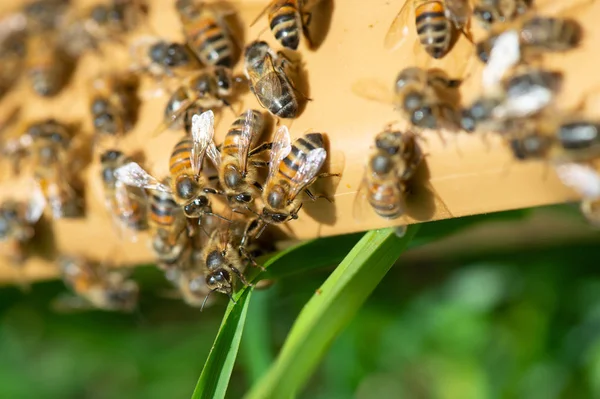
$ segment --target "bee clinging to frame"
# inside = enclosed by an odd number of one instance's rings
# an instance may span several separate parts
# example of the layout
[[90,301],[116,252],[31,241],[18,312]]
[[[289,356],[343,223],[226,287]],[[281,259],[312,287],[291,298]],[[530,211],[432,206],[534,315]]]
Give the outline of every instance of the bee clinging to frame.
[[206,154],[218,171],[220,167],[220,155],[213,141],[214,131],[214,115],[212,111],[207,111],[200,115],[194,115],[192,122],[192,138],[185,137],[177,143],[171,155],[169,165],[170,173],[169,186],[165,185],[148,173],[135,162],[131,162],[117,169],[115,173],[118,179],[129,185],[154,190],[162,191],[172,194],[176,203],[183,208],[185,215],[190,218],[199,218],[203,215],[212,215],[208,194],[221,194],[218,190],[208,186],[207,181],[201,174],[204,161]]
[[303,33],[311,48],[310,37],[307,31],[307,27],[310,23],[311,15],[307,10],[309,6],[310,0],[271,0],[268,6],[264,9],[261,12],[250,26],[253,26],[266,12],[268,15],[268,19],[270,30],[281,45],[292,50],[297,50]]
[[280,54],[276,54],[265,41],[254,41],[247,46],[244,53],[244,61],[245,59],[244,71],[250,83],[250,88],[256,97],[261,106],[268,110],[274,116],[280,118],[295,118],[298,114],[298,102],[295,93],[295,89],[293,84],[286,72],[286,59]]
[[458,30],[464,33],[463,29],[467,24],[472,12],[468,0],[406,0],[387,32],[384,43],[385,49],[396,49],[402,45],[409,33],[408,27],[410,18],[414,14],[416,29],[419,41],[427,54],[436,59],[444,57],[450,49],[453,38]]
[[101,154],[100,158],[101,166],[101,173],[100,175],[104,191],[105,201],[105,205],[110,215],[115,222],[119,234],[126,236],[135,242],[136,237],[135,232],[146,230],[148,228],[147,217],[147,196],[143,189],[126,185],[115,177],[114,173],[116,169],[130,162],[129,158],[119,150],[110,149]]
[[196,55],[205,66],[218,66],[233,67],[235,60],[235,47],[230,30],[225,18],[236,11],[226,8],[224,3],[209,3],[205,1],[197,0],[177,0],[175,6],[181,21],[184,35],[189,46]]
[[359,217],[360,208],[365,199],[377,215],[386,219],[394,219],[403,215],[405,211],[405,197],[408,190],[406,185],[414,175],[424,156],[418,144],[416,134],[409,132],[393,131],[389,125],[385,130],[377,135],[375,141],[376,148],[370,156],[367,162],[365,173],[354,203],[354,216]]
[[264,117],[259,111],[250,109],[241,114],[232,124],[225,137],[221,149],[221,167],[219,171],[219,181],[224,193],[230,204],[234,209],[238,206],[250,204],[255,198],[260,196],[263,188],[258,181],[257,167],[262,166],[266,167],[268,163],[255,158],[262,152],[271,149],[272,143],[263,143],[260,147],[256,145],[264,126]]

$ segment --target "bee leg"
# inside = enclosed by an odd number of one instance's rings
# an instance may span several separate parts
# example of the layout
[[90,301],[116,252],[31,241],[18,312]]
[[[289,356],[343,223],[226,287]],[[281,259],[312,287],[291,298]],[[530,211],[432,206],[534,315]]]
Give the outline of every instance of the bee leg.
[[280,59],[278,64],[280,64],[278,66],[283,69],[290,68],[296,72],[298,72],[298,71],[300,67],[298,61],[294,61],[289,57],[282,51],[277,51],[277,55]]
[[317,199],[322,198],[326,199],[328,202],[333,203],[333,200],[330,198],[324,195],[314,195],[310,190],[306,189],[304,190],[307,195],[312,201],[316,201]]
[[245,247],[240,246],[239,250],[240,254],[250,262],[253,267],[255,267],[259,268],[263,271],[266,271],[266,268],[264,266],[260,265],[256,262],[254,258],[245,248]]
[[269,162],[265,161],[252,161],[252,165],[256,167],[267,167],[269,166]]
[[245,286],[253,286],[253,284],[249,283],[241,271],[232,265],[229,265],[229,267],[236,275]]
[[206,193],[208,193],[218,195],[225,195],[225,193],[216,189],[208,187],[207,187],[202,190]]
[[317,174],[316,179],[322,178],[333,177],[338,177],[342,175],[339,173],[322,173],[318,175]]
[[208,179],[210,181],[218,180],[219,178],[219,176],[217,175],[212,175],[214,176],[209,176]]
[[263,188],[261,184],[260,183],[255,181],[255,182],[252,183],[253,186],[258,189],[261,193],[263,192]]
[[308,47],[312,49],[314,48],[310,34],[308,28],[312,19],[312,13],[308,12],[305,12],[302,14],[303,22],[302,26],[303,34],[308,44]]
[[257,154],[264,151],[273,149],[272,148],[273,144],[272,142],[267,142],[269,143],[264,143],[250,151],[248,154],[249,157]]

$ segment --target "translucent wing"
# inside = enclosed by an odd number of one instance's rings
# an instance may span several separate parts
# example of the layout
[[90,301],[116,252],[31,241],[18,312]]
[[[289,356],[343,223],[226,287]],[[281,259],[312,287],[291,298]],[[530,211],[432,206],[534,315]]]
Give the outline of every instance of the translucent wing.
[[291,142],[289,132],[287,126],[283,125],[278,128],[273,139],[273,144],[270,156],[269,163],[269,170],[267,179],[267,183],[273,179],[276,175],[279,169],[279,165],[282,160],[289,155],[291,148]]
[[115,210],[117,214],[125,218],[130,218],[133,214],[133,204],[128,191],[127,185],[118,179],[115,185]]
[[600,198],[600,176],[596,170],[588,165],[585,165],[573,163],[568,163],[555,166],[557,174],[562,183],[574,190],[586,199],[596,199]]
[[494,118],[498,119],[524,117],[537,113],[549,104],[554,97],[553,91],[545,87],[537,86],[527,92],[520,95],[510,97],[499,106],[494,108],[493,112]]
[[510,30],[499,35],[494,44],[490,53],[490,57],[482,73],[482,83],[485,90],[493,89],[498,85],[508,70],[518,63],[520,59],[519,33],[515,30]]
[[[191,132],[193,141],[193,145],[191,153],[191,160],[193,172],[198,175],[202,167],[202,163],[206,152],[210,145],[214,146],[213,138],[214,134],[214,113],[210,110],[199,115],[195,114],[192,118]],[[218,156],[214,160],[211,155],[211,159],[215,162],[215,160]]]
[[35,224],[42,216],[47,203],[46,199],[40,185],[36,182],[34,182],[34,187],[32,191],[32,197],[31,197],[27,208],[25,217],[27,221],[31,224]]
[[134,162],[129,163],[116,169],[114,174],[117,179],[126,185],[172,193],[169,187],[161,183],[147,172],[138,164]]
[[281,97],[282,91],[283,91],[279,77],[279,71],[275,68],[271,54],[266,55],[264,70],[268,72],[260,76],[254,87],[257,95],[270,101],[273,99]]
[[468,0],[445,0],[445,13],[446,17],[454,23],[457,28],[460,28],[467,24],[469,18],[471,15],[471,8]]
[[255,133],[252,128],[254,115],[253,111],[250,109],[244,113],[244,120],[241,132],[238,138],[238,157],[239,163],[241,170],[242,175],[245,175],[247,167],[247,162],[248,154],[250,146],[253,141],[253,133]]
[[151,137],[155,137],[166,130],[172,125],[178,121],[185,114],[188,109],[194,105],[194,101],[189,99],[188,100],[182,101],[179,108],[171,114],[170,118],[163,121],[159,125],[152,134]]
[[323,165],[327,156],[326,150],[322,148],[318,148],[310,151],[306,156],[304,160],[300,165],[298,170],[292,179],[292,184],[290,190],[290,196],[292,200],[303,190],[314,181],[317,174]]
[[212,140],[206,151],[206,153],[211,160],[214,165],[217,169],[218,170],[220,166],[221,162],[221,156],[214,142]]
[[363,98],[374,101],[390,105],[394,103],[394,99],[393,92],[391,87],[376,79],[365,78],[357,81],[352,85],[352,92],[357,95]]
[[412,13],[414,0],[406,0],[399,12],[394,19],[387,32],[384,41],[384,48],[388,50],[393,50],[397,49],[402,45],[409,33],[409,19]]

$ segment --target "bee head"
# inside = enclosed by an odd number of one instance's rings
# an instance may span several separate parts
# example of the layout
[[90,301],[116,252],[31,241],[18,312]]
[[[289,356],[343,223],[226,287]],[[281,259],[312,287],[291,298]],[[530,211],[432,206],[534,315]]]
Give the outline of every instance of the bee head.
[[424,102],[424,97],[420,92],[414,91],[404,97],[403,108],[408,112],[410,112],[421,108]]
[[378,175],[384,175],[388,173],[392,170],[393,166],[393,162],[389,156],[381,155],[382,154],[374,156],[371,160],[371,168],[374,173]]
[[476,18],[481,22],[484,27],[488,27],[498,20],[499,15],[494,11],[491,7],[483,5],[479,5],[474,8],[473,13]]
[[417,109],[412,112],[411,117],[411,123],[417,126],[424,128],[434,129],[437,124],[436,117],[434,116],[432,108],[429,106],[424,106]]
[[267,220],[268,223],[275,223],[273,224],[283,223],[291,219],[293,219],[297,218],[297,216],[286,213],[276,212],[272,212],[265,207],[264,209],[263,207],[263,213],[262,218]]
[[247,64],[253,65],[258,62],[262,61],[266,55],[269,51],[269,46],[266,42],[262,41],[254,41],[245,48],[244,57]]
[[233,288],[232,287],[232,277],[230,273],[226,270],[222,268],[219,268],[206,276],[206,283],[208,287],[213,291],[221,292],[229,296],[231,296]]
[[210,211],[209,202],[208,198],[204,195],[200,195],[192,201],[188,203],[188,204],[184,206],[184,213],[187,217],[192,218],[197,218],[203,215],[205,212]]

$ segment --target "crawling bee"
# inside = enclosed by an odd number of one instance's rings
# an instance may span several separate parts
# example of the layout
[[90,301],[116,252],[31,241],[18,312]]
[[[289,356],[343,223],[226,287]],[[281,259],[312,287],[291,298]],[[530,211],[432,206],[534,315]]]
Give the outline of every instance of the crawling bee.
[[206,179],[201,174],[204,158],[207,154],[218,170],[220,166],[220,156],[213,141],[214,129],[214,115],[211,110],[199,115],[194,115],[191,138],[186,137],[176,144],[170,159],[170,177],[168,186],[160,182],[149,174],[136,163],[132,162],[115,170],[116,177],[126,184],[142,188],[166,192],[173,195],[175,202],[182,207],[185,215],[189,218],[199,218],[205,215],[213,215],[208,194],[221,194],[216,189],[208,187]]
[[179,88],[172,94],[166,105],[164,115],[164,119],[154,133],[155,136],[168,128],[176,125],[189,111],[197,108],[206,109],[216,109],[226,106],[231,106],[228,99],[233,93],[233,87],[236,80],[233,76],[229,68],[217,66],[217,67],[205,69],[186,78]]
[[19,266],[23,263],[27,255],[27,248],[35,234],[34,222],[27,220],[27,204],[13,200],[5,200],[0,206],[0,240],[3,250],[2,252],[10,263]]
[[177,0],[175,6],[181,21],[185,38],[192,50],[204,65],[209,66],[219,66],[232,67],[234,64],[234,45],[225,18],[236,11],[225,9],[224,4],[220,3],[216,4],[208,4],[204,1],[188,0]]
[[260,197],[263,188],[258,181],[257,166],[267,166],[266,162],[255,159],[258,154],[271,148],[272,143],[264,143],[260,146],[256,146],[264,126],[264,117],[258,110],[247,110],[236,119],[225,136],[221,149],[221,166],[219,170],[219,182],[230,204],[234,209],[238,206],[250,204],[256,197]]
[[104,190],[106,208],[113,219],[114,220],[120,234],[127,233],[132,240],[136,240],[135,232],[148,229],[147,216],[147,197],[144,191],[139,188],[125,185],[115,177],[114,172],[116,169],[130,162],[129,158],[119,150],[110,149],[104,152],[100,157],[101,165],[101,173],[100,175]]
[[134,62],[133,70],[146,72],[155,77],[161,78],[165,76],[170,77],[182,77],[199,70],[202,67],[199,61],[186,43],[171,42],[155,37],[145,36],[135,41],[131,48],[131,52]]
[[495,24],[509,22],[526,13],[533,6],[533,0],[478,0],[473,11],[474,17],[479,21],[481,25],[487,29],[491,29]]
[[266,42],[262,41],[256,41],[251,43],[246,47],[244,55],[245,62],[244,71],[250,83],[250,89],[255,95],[260,104],[276,117],[285,118],[295,118],[298,113],[298,102],[294,91],[294,87],[285,70],[285,64],[286,60],[272,50]]
[[514,129],[517,124],[517,119],[526,117],[536,114],[549,105],[559,91],[562,81],[562,73],[535,68],[524,67],[519,69],[502,80],[497,88],[492,89],[481,96],[468,107],[462,111],[461,124],[462,128],[468,132],[479,131],[492,131],[500,133],[507,132]]
[[454,130],[459,126],[459,117],[458,106],[460,102],[460,94],[457,90],[462,81],[449,78],[446,73],[438,69],[431,69],[427,70],[416,67],[408,67],[401,71],[396,79],[394,93],[378,82],[370,79],[356,81],[352,88],[353,92],[364,98],[388,104],[392,104],[399,108],[404,117],[416,128],[431,129],[437,129],[444,128]]
[[389,125],[384,131],[378,134],[375,140],[376,149],[369,158],[361,186],[357,193],[355,201],[355,216],[358,216],[358,209],[364,196],[368,203],[381,218],[394,219],[403,215],[405,210],[404,197],[407,191],[407,183],[414,175],[423,158],[421,150],[416,141],[416,137],[412,132],[404,133],[392,130]]
[[136,93],[137,85],[137,78],[131,74],[121,75],[111,74],[101,76],[93,80],[92,85],[92,90],[90,102],[90,112],[92,117],[95,132],[98,136],[113,137],[122,135],[132,127],[134,122],[137,105]]
[[430,56],[436,59],[444,57],[448,52],[456,31],[462,31],[472,13],[468,0],[447,0],[443,1],[433,0],[407,0],[393,21],[385,37],[384,45],[388,50],[400,47],[409,33],[408,26],[410,17],[414,14],[416,29],[420,44]]
[[296,51],[300,43],[301,31],[304,33],[305,38],[309,43],[309,47],[313,47],[310,43],[310,37],[307,31],[307,27],[310,23],[311,15],[307,10],[307,0],[271,0],[268,6],[264,9],[261,12],[250,26],[253,26],[264,14],[268,12],[269,27],[275,38],[279,41],[282,46]]
[[564,52],[576,48],[582,39],[583,33],[581,26],[575,19],[566,18],[533,16],[533,17],[519,19],[512,23],[499,25],[497,28],[492,29],[489,36],[476,44],[476,52],[478,57],[482,62],[487,63],[490,57],[491,51],[500,34],[510,30],[516,30],[519,34],[519,43],[522,60],[528,61],[545,53],[552,52]]
[[93,308],[110,311],[130,312],[136,309],[138,298],[139,288],[136,282],[126,277],[122,272],[109,270],[105,267],[81,258],[64,256],[59,259],[58,264],[65,285],[74,292],[76,296],[64,296],[55,301],[54,306],[60,310],[87,309]]
[[28,219],[37,222],[48,204],[54,218],[70,217],[69,218],[82,216],[83,210],[80,195],[71,184],[75,176],[68,172],[68,163],[73,161],[69,155],[71,140],[71,135],[68,127],[54,120],[50,119],[30,125],[22,137],[22,143],[26,147],[27,155],[32,160],[35,187],[28,212]]

